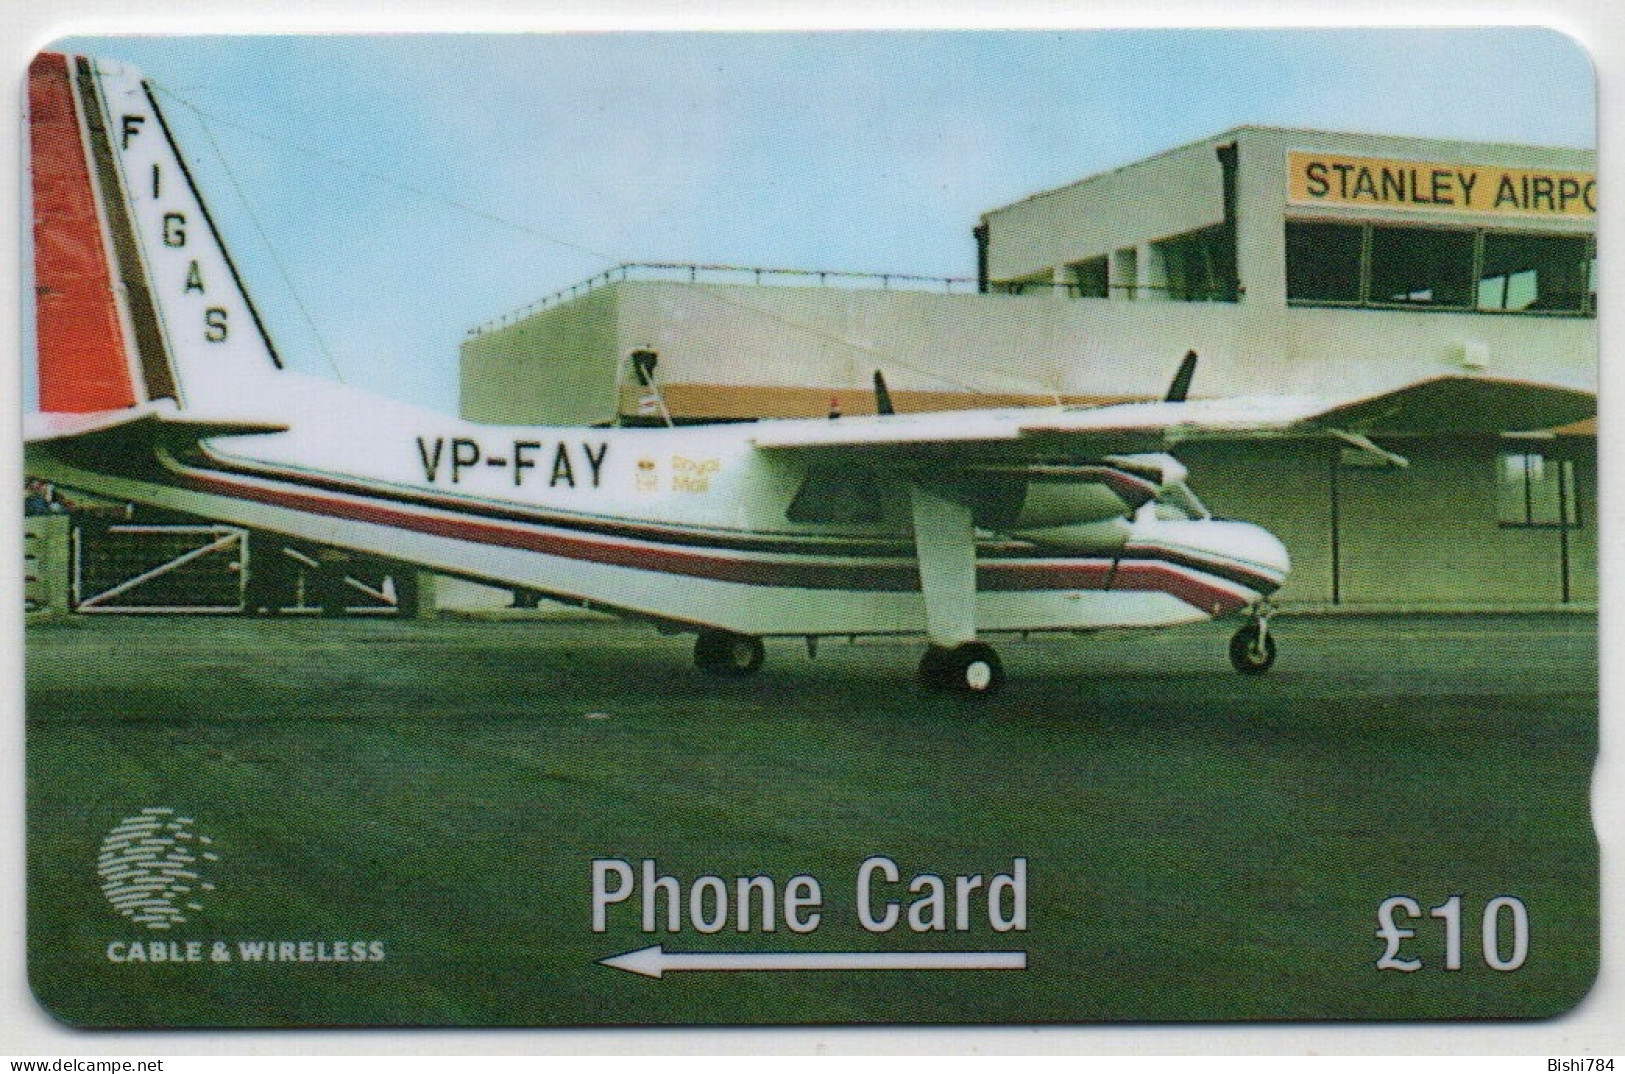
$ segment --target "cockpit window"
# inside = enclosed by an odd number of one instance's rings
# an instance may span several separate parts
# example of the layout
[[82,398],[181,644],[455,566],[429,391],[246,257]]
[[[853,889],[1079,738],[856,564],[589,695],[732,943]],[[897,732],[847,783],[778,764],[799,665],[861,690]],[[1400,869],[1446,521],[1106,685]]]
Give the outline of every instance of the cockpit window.
[[1163,520],[1205,520],[1211,518],[1211,513],[1188,485],[1182,481],[1166,485],[1155,499],[1156,517]]

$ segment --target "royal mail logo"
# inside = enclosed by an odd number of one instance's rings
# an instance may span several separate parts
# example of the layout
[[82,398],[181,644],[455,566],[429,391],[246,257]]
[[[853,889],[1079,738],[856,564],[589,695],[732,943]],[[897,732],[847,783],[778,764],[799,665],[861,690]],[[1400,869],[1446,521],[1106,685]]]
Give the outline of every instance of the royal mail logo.
[[97,861],[97,871],[102,880],[101,889],[114,910],[152,930],[165,930],[187,920],[187,911],[202,911],[201,897],[215,888],[205,877],[204,870],[221,860],[211,848],[212,839],[195,831],[195,820],[166,807],[149,807],[120,821],[104,838]]
[[659,480],[656,461],[652,458],[645,456],[638,459],[636,466],[635,481],[635,488],[640,492],[653,492],[658,488]]
[[717,459],[696,460],[675,454],[672,458],[672,486],[675,491],[691,493],[705,493],[709,491],[711,479],[721,469],[721,462]]

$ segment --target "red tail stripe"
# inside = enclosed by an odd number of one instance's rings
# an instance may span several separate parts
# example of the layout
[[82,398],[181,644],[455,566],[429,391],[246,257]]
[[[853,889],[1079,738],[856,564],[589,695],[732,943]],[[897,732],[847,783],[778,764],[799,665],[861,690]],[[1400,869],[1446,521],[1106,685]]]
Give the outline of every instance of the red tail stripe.
[[29,68],[29,96],[40,410],[79,413],[127,408],[136,402],[102,230],[76,112],[67,56],[42,52]]

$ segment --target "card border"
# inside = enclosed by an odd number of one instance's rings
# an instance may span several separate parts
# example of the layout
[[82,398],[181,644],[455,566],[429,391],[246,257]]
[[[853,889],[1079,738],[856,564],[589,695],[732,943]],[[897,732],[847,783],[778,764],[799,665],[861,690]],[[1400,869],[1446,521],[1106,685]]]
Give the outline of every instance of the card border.
[[[23,958],[12,958],[0,975],[0,1055],[278,1055],[292,1052],[357,1055],[439,1054],[882,1053],[1305,1054],[1625,1054],[1625,889],[1625,774],[1619,677],[1611,659],[1619,576],[1620,466],[1602,465],[1599,549],[1604,564],[1599,612],[1601,715],[1599,760],[1593,781],[1593,815],[1602,849],[1602,967],[1594,990],[1568,1015],[1533,1023],[1293,1024],[1218,1026],[1090,1025],[1059,1027],[501,1030],[324,1030],[95,1032],[74,1030],[53,1020],[28,992]],[[83,33],[478,31],[617,29],[775,29],[883,28],[1318,27],[1543,25],[1566,33],[1587,50],[1597,71],[1599,103],[1598,162],[1604,180],[1621,173],[1625,139],[1611,137],[1603,120],[1625,112],[1625,25],[1608,26],[1600,6],[1582,0],[1377,2],[1366,5],[1357,21],[1324,0],[1297,4],[1289,22],[1271,0],[1102,0],[1083,12],[1033,0],[858,4],[781,3],[764,12],[749,2],[714,0],[691,6],[620,0],[586,14],[566,2],[409,0],[388,14],[366,0],[310,0],[272,10],[248,0],[222,2],[204,18],[179,0],[147,0],[136,15],[107,0],[0,0],[0,11],[14,31],[0,42],[6,115],[22,116],[23,73],[32,54],[53,39]],[[0,778],[7,788],[0,852],[9,879],[0,898],[0,942],[8,952],[24,952],[21,574],[0,573],[0,606],[19,619],[2,646],[13,689],[5,696],[9,732],[0,743]],[[0,214],[0,278],[0,336],[19,340],[21,210]],[[19,376],[11,375],[0,388],[0,458],[20,473]],[[0,202],[20,207],[21,122],[0,143]],[[1624,356],[1612,315],[1599,321],[1602,374]],[[1603,242],[1602,278],[1625,278],[1625,243]],[[1617,463],[1622,456],[1609,425],[1598,438],[1601,455]],[[1623,217],[1605,201],[1599,233],[1614,236]],[[7,526],[5,553],[19,561],[22,527]]]

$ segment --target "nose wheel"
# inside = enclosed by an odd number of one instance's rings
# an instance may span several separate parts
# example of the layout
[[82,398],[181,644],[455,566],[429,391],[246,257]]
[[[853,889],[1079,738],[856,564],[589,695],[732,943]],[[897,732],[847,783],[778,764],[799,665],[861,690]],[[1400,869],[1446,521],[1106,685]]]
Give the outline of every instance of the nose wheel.
[[1269,629],[1269,622],[1274,610],[1272,606],[1262,603],[1254,607],[1252,617],[1233,636],[1229,645],[1230,662],[1237,672],[1248,675],[1257,675],[1265,672],[1274,664],[1277,654],[1276,643]]
[[919,668],[919,680],[925,687],[972,695],[985,695],[996,691],[1005,682],[1001,661],[992,647],[980,642],[970,642],[951,648],[931,647],[926,651]]
[[745,677],[759,671],[765,659],[765,648],[760,638],[717,630],[708,630],[700,633],[696,641],[694,659],[696,667],[709,674],[727,677]]

